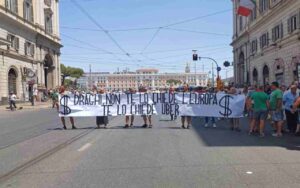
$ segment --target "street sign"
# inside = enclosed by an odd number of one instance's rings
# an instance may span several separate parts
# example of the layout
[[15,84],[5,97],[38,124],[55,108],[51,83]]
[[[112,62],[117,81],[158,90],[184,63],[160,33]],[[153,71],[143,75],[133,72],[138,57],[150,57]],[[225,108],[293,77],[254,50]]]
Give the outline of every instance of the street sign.
[[217,67],[217,70],[218,72],[221,71],[221,67]]

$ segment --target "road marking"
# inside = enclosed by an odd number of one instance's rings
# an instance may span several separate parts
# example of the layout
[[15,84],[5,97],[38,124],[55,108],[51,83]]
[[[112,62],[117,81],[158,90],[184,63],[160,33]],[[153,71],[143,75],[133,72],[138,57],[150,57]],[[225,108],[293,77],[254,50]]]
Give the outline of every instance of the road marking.
[[250,175],[254,173],[250,171],[249,171],[245,172]]
[[81,152],[89,148],[92,144],[90,143],[88,143],[84,145],[79,149],[76,151]]

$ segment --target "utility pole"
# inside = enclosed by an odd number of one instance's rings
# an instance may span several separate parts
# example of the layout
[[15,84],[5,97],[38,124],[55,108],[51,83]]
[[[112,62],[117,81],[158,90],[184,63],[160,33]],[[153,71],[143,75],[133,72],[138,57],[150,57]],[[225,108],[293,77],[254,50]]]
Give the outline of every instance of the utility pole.
[[89,66],[89,86],[91,90],[92,88],[92,76],[91,67],[91,63]]
[[214,63],[212,63],[212,83],[213,89],[215,85],[214,84]]

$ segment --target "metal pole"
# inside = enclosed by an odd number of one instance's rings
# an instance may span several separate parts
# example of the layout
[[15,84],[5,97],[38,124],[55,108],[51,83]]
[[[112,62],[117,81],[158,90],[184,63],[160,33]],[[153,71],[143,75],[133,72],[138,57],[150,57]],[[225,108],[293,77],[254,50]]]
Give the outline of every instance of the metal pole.
[[214,84],[214,63],[212,63],[212,83],[213,89],[215,85]]

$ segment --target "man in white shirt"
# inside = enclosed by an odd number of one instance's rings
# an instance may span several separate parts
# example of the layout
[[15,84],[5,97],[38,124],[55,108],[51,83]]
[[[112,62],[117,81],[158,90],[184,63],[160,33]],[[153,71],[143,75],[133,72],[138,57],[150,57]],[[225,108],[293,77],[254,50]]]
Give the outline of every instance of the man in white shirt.
[[12,111],[17,108],[15,103],[17,98],[17,97],[12,91],[9,96],[9,102],[11,111]]

